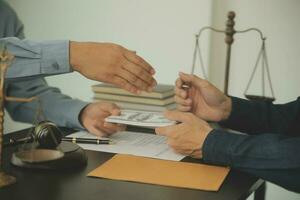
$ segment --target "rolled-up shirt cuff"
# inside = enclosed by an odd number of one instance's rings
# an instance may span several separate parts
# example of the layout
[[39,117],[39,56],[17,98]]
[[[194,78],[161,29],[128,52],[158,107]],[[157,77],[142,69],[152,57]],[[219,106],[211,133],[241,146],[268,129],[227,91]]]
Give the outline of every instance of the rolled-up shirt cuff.
[[42,42],[41,45],[42,49],[41,50],[42,57],[41,64],[41,74],[46,74],[50,75],[55,74],[59,74],[71,72],[72,70],[69,63],[69,41],[53,41],[49,42]]
[[6,78],[9,79],[19,78],[36,77],[40,77],[65,73],[72,72],[72,69],[69,62],[69,41],[65,40],[53,41],[47,41],[37,42],[29,40],[21,40],[17,38],[13,37],[0,39],[1,44],[3,43],[6,45],[9,52],[11,54],[15,57],[11,63],[7,71]]
[[68,111],[66,111],[65,117],[66,125],[62,124],[64,127],[65,125],[70,128],[85,130],[83,129],[85,129],[82,125],[79,118],[80,116],[81,111],[89,104],[90,104],[89,102],[85,102],[77,99],[73,99],[71,103],[69,103],[68,107]]

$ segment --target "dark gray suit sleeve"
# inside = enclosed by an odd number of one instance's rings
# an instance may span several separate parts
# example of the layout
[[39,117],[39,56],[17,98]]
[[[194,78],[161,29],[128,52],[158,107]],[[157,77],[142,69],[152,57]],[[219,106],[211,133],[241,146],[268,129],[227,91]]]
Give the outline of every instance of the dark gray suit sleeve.
[[279,104],[275,105],[270,102],[260,101],[249,101],[232,97],[232,112],[229,118],[220,124],[226,127],[243,132],[251,135],[231,133],[229,130],[214,130],[209,134],[204,143],[203,150],[203,158],[205,162],[210,163],[228,166],[253,174],[261,178],[279,185],[285,188],[293,191],[300,192],[300,113],[300,103],[299,98],[295,101],[285,104]]
[[253,174],[261,178],[279,185],[285,188],[293,191],[300,192],[300,137],[277,134],[246,135],[231,133],[224,130],[213,130],[205,140],[203,148],[203,160],[207,163],[229,166],[233,168]]
[[233,97],[232,98],[232,111],[230,117],[226,121],[220,122],[221,126],[249,134],[272,133],[279,134],[300,135],[300,99],[284,104],[272,104],[271,102],[261,101],[250,101]]

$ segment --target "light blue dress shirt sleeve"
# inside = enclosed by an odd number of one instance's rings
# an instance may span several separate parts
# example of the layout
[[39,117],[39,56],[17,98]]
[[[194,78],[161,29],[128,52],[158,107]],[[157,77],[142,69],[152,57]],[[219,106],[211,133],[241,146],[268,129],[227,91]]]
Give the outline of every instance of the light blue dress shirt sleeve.
[[50,41],[36,42],[28,40],[22,40],[18,38],[14,37],[9,37],[5,38],[1,38],[0,42],[6,45],[9,52],[13,54],[15,58],[10,66],[7,71],[6,79],[27,77],[42,76],[46,76],[58,74],[67,73],[72,71],[69,62],[69,41]]
[[[63,41],[33,42],[35,41],[24,40],[24,27],[14,11],[6,2],[0,0],[0,39],[1,42],[6,42],[9,51],[15,55],[15,59],[13,63],[9,68],[6,81],[6,96],[27,97],[38,96],[42,104],[42,108],[45,118],[52,121],[61,126],[79,129],[83,128],[78,118],[81,111],[89,103],[77,99],[73,99],[66,95],[62,94],[58,88],[50,87],[42,76],[64,73],[71,71],[69,64],[69,41]],[[13,119],[22,122],[33,123],[38,107],[37,101],[26,103],[14,102],[6,101],[5,107]]]
[[[40,100],[42,107],[43,116],[38,116],[41,117],[37,120],[46,120],[42,117],[44,116],[46,119],[51,121],[60,126],[79,129],[83,129],[79,120],[79,115],[81,111],[89,103],[77,99],[73,99],[66,95],[62,94],[58,88],[48,86],[48,85],[44,78],[35,78],[21,81],[17,81],[13,83],[8,84],[7,89],[7,95],[17,97],[28,97],[37,96]],[[27,103],[13,102],[6,102],[6,108],[13,120],[29,123],[33,123],[37,114],[39,106],[38,101],[35,101]]]

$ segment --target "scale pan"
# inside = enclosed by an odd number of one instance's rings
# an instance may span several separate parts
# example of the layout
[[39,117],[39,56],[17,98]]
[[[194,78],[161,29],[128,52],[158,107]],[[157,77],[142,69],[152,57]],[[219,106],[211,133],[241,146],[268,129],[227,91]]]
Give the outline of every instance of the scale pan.
[[34,149],[36,150],[31,150],[21,151],[14,153],[13,156],[14,158],[19,160],[23,162],[32,163],[39,163],[51,161],[61,159],[64,155],[64,153],[60,151],[56,150],[44,149]]
[[273,97],[260,96],[256,95],[245,95],[246,98],[250,100],[257,101],[262,101],[271,102],[275,101],[275,98]]

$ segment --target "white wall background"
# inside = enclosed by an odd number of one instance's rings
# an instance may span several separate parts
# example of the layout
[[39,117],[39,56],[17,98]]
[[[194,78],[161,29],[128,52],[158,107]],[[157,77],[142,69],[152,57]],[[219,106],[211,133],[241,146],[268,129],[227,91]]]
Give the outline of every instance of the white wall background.
[[[300,0],[226,0],[188,0],[184,1],[178,0],[153,0],[149,1],[143,0],[53,0],[49,1],[31,0],[8,0],[16,10],[25,25],[25,32],[28,39],[40,40],[65,39],[83,41],[114,42],[136,51],[156,68],[158,82],[172,84],[177,77],[178,71],[190,72],[194,42],[194,35],[200,27],[212,24],[223,29],[227,11],[232,10],[237,12],[236,29],[243,29],[252,26],[260,28],[268,38],[267,45],[273,85],[278,102],[285,102],[296,98],[300,92],[298,79],[300,59],[299,53],[300,47],[300,27],[299,23],[300,13]],[[233,46],[229,93],[238,96],[242,95],[257,56],[259,45],[256,35],[254,33],[236,37],[236,41]],[[209,62],[210,79],[219,87],[223,88],[225,50],[224,37],[213,34],[211,41],[208,33],[201,40],[206,64],[209,56],[207,52],[211,52]],[[94,82],[88,80],[75,73],[62,75],[47,78],[50,85],[59,87],[63,92],[73,97],[85,100],[90,100],[92,96],[90,87]],[[267,200],[277,200],[286,199],[293,200],[300,199],[300,195],[288,192],[276,186],[268,184]],[[24,124],[13,122],[6,118],[6,133],[24,127]],[[257,92],[261,91],[258,84],[254,84],[250,91]],[[201,75],[198,67],[196,73]]]

